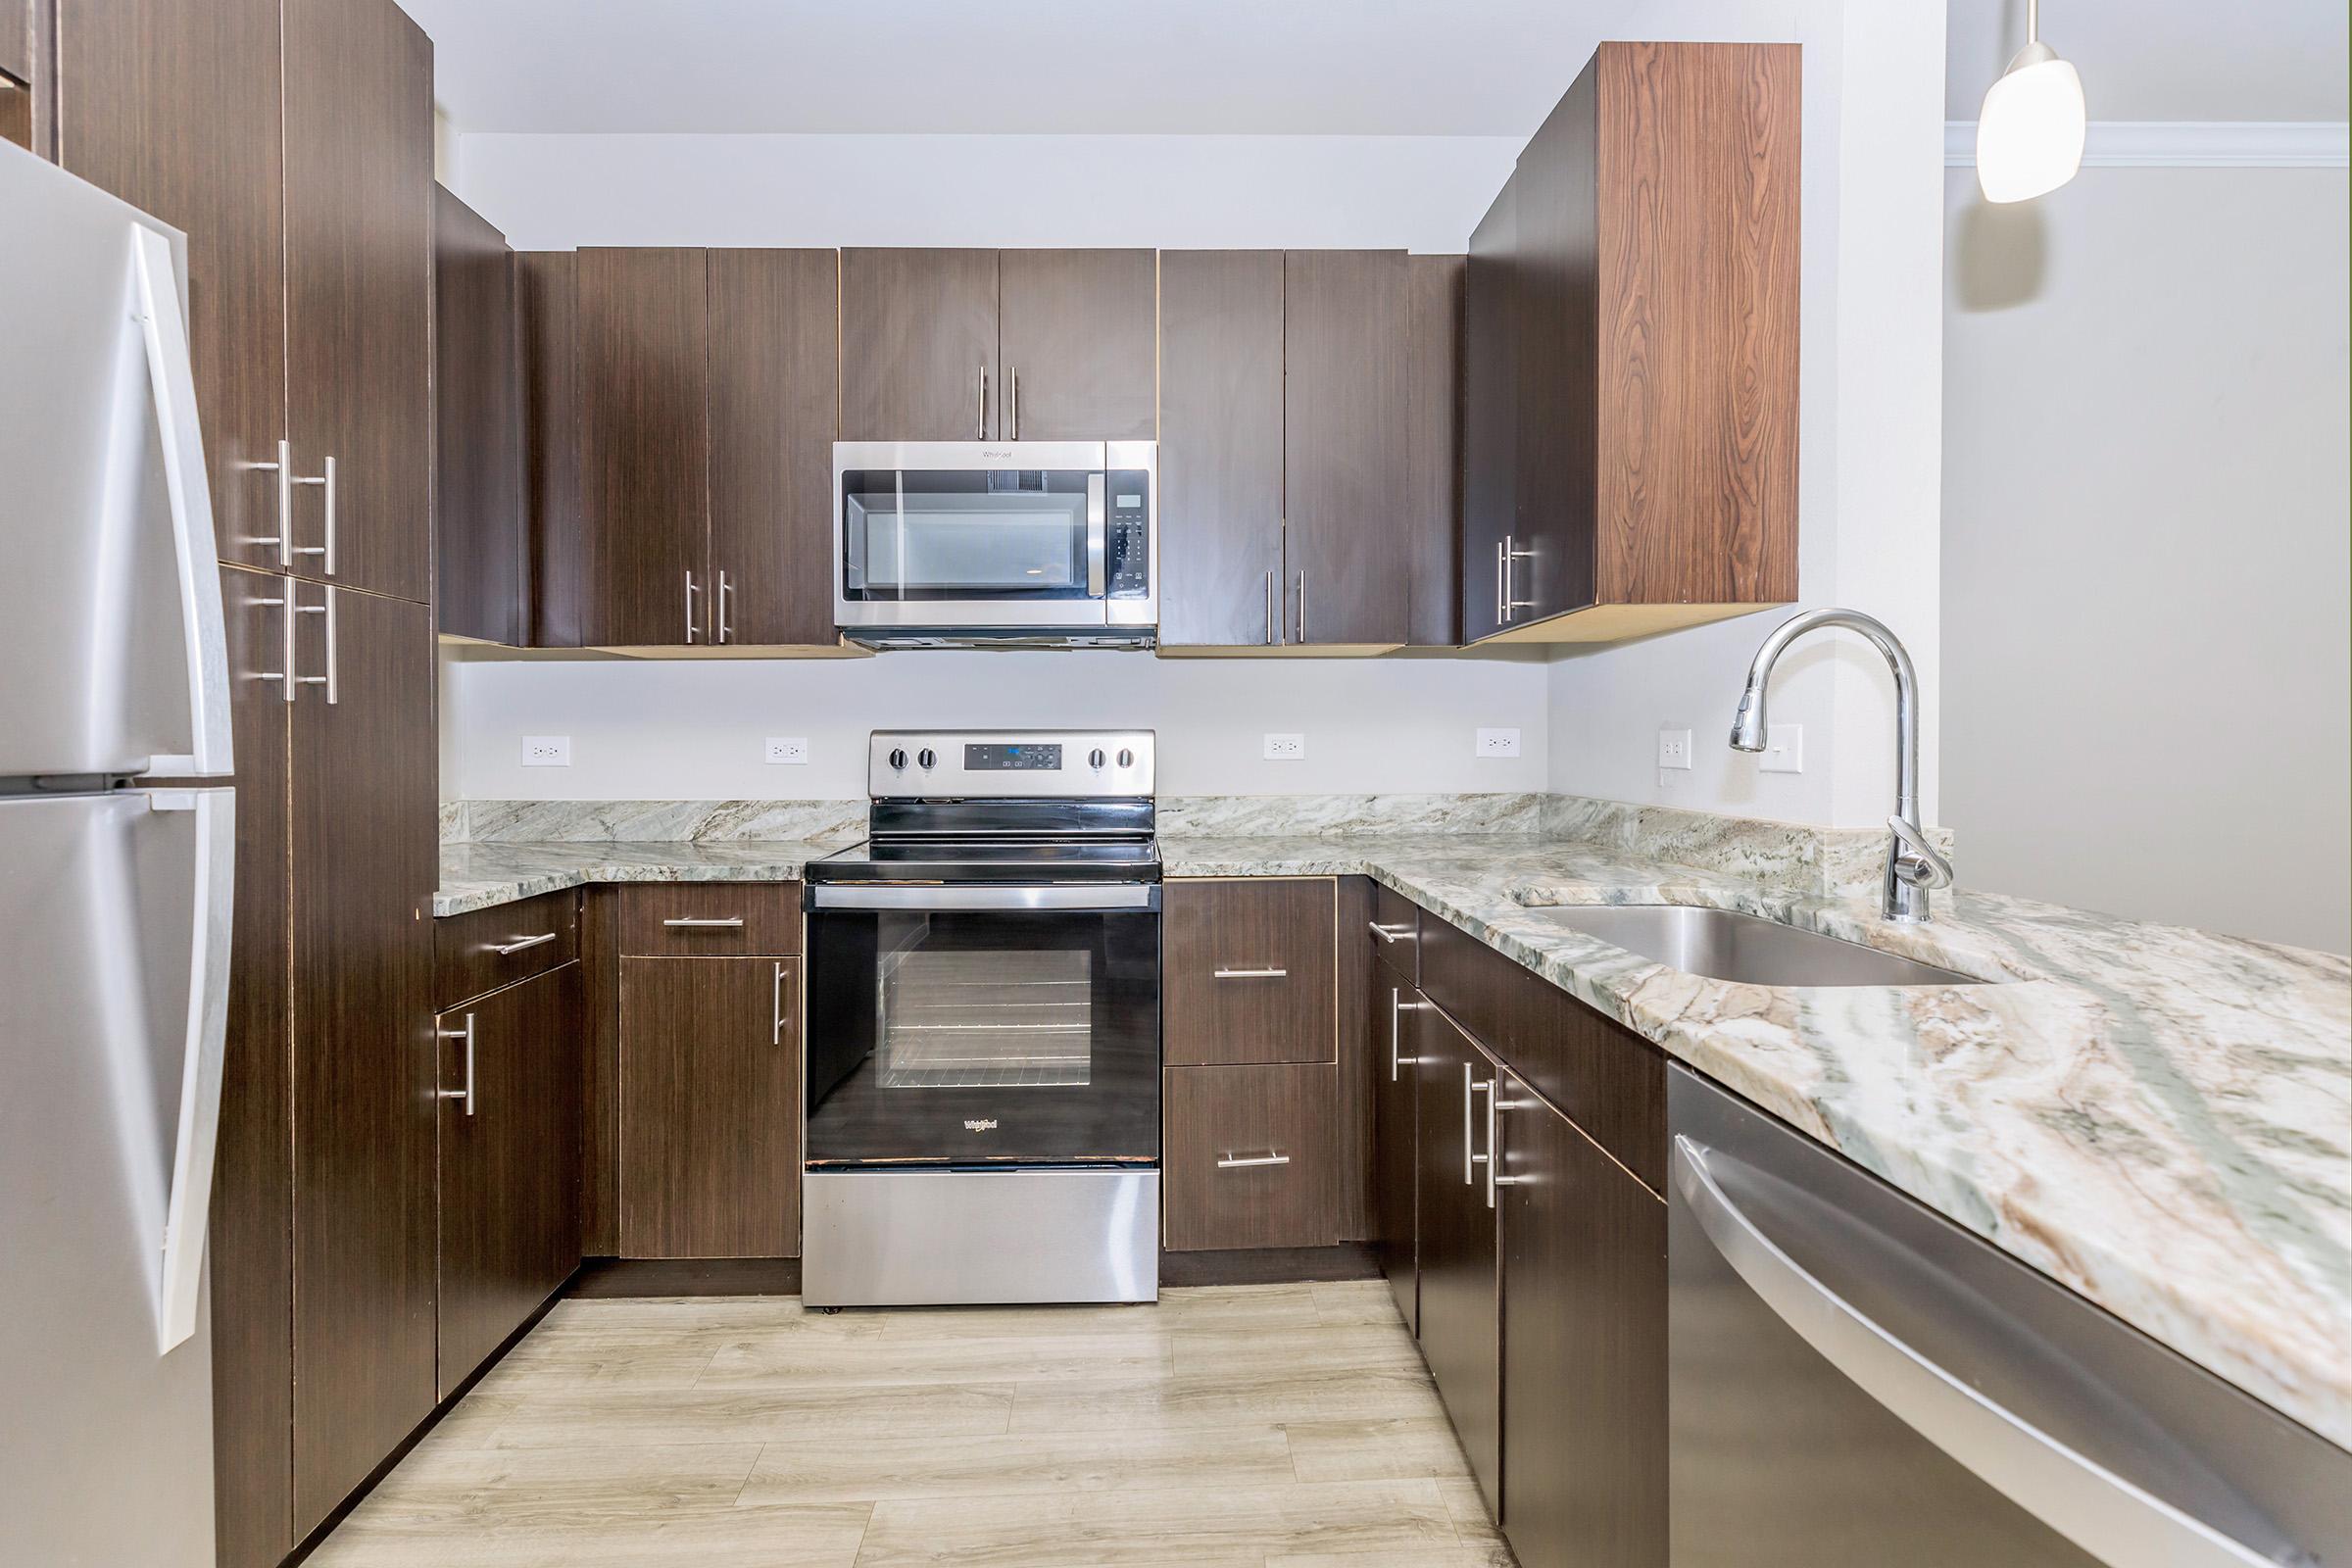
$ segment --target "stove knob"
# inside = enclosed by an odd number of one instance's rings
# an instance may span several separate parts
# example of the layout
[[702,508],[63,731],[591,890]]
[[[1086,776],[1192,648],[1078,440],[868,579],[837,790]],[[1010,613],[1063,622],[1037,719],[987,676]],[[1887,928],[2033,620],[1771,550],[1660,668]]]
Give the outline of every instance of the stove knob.
[[1105,765],[1105,753],[1099,748],[1090,752],[1088,760],[1091,766],[1099,771]]
[[924,748],[918,755],[917,760],[922,768],[926,770],[932,769],[937,763],[937,755],[932,749]]
[[1127,768],[1133,766],[1135,760],[1135,753],[1130,749],[1123,749],[1119,752],[1117,760],[1120,768]]
[[907,763],[907,754],[902,749],[894,749],[889,755],[888,759],[889,764],[894,770],[904,770]]

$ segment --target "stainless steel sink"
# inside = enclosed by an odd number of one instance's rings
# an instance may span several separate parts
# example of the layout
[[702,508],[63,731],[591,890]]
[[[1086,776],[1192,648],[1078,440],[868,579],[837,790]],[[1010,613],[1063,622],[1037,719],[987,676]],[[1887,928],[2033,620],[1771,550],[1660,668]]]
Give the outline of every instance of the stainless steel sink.
[[1711,907],[1662,905],[1531,906],[1529,913],[1683,971],[1727,981],[1778,987],[1934,986],[1984,984],[1984,980],[1854,943],[1746,913]]

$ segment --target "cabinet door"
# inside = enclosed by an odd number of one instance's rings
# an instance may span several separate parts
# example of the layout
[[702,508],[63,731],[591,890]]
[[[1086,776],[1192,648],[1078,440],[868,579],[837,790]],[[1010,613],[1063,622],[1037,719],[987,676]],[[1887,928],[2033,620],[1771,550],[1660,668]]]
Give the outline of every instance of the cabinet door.
[[425,605],[298,582],[299,622],[297,668],[305,682],[293,709],[292,806],[295,1537],[305,1535],[407,1437],[436,1402],[432,1189],[434,1059],[430,905],[437,880],[433,627]]
[[293,493],[294,570],[301,575],[420,602],[430,597],[432,433],[431,375],[432,47],[428,38],[391,0],[283,0],[284,193],[287,427],[295,471],[301,481]]
[[714,641],[758,645],[815,645],[835,642],[831,593],[831,451],[838,425],[838,263],[832,250],[713,249],[708,252],[710,318],[721,326],[710,338],[710,564],[716,593]]
[[1150,250],[1008,250],[1000,253],[1001,345],[1005,404],[1003,433],[1011,438],[1037,440],[1150,440],[1156,435],[1156,256]]
[[993,439],[1004,435],[999,368],[999,252],[973,249],[868,249],[841,251],[841,434],[845,440],[925,441]]
[[1372,1080],[1371,1202],[1374,1250],[1408,1330],[1419,1332],[1419,1298],[1416,1190],[1418,1177],[1417,1096],[1420,1079],[1413,1054],[1418,1036],[1414,1016],[1426,1004],[1386,964],[1376,960],[1370,964],[1367,1054]]
[[1284,468],[1284,265],[1280,251],[1170,251],[1160,258],[1160,642],[1163,647],[1270,645],[1283,639],[1282,534]]
[[1330,878],[1170,881],[1165,887],[1162,966],[1164,1058],[1170,1066],[1223,1063],[1324,1062],[1335,1060],[1335,882]]
[[621,960],[618,1203],[621,1253],[632,1257],[713,1257],[797,1255],[800,1153],[800,964],[792,958],[629,958]]
[[534,647],[580,647],[589,598],[588,586],[603,557],[581,523],[576,320],[578,252],[519,252],[514,257],[518,374],[521,402],[521,480],[525,537],[530,554],[526,574],[531,600],[527,617]]
[[437,474],[434,488],[438,630],[514,647],[528,644],[528,589],[522,507],[521,401],[517,370],[514,259],[502,233],[446,189],[435,185],[435,400]]
[[1310,251],[1285,253],[1284,513],[1290,641],[1308,644],[1376,645],[1403,643],[1409,634],[1407,586],[1413,547],[1408,471],[1407,375],[1409,329],[1405,257],[1402,252]]
[[1471,236],[1465,267],[1462,391],[1461,636],[1467,641],[1491,635],[1504,626],[1503,549],[1517,527],[1518,275],[1516,255],[1518,179],[1515,174],[1503,187]]
[[439,1393],[446,1397],[566,1281],[580,1261],[580,1184],[582,977],[577,963],[570,964],[497,992],[439,1019],[438,1239]]
[[281,211],[281,88],[278,0],[61,0],[58,9],[59,74],[71,111],[59,124],[59,159],[64,168],[183,230],[187,236],[188,329],[220,561],[281,571],[275,475],[250,465],[275,462],[285,423],[285,311]]
[[1451,647],[1459,643],[1461,546],[1461,348],[1466,259],[1461,256],[1407,257],[1409,350],[1407,467],[1408,643],[1417,646]]
[[1503,1336],[1501,1361],[1504,1532],[1522,1568],[1665,1568],[1667,1552],[1666,1204],[1515,1078],[1503,1076],[1496,1134]]
[[580,640],[591,646],[667,646],[711,641],[715,597],[708,566],[708,263],[701,249],[581,249],[575,261],[576,395],[580,482],[578,574]]
[[1337,1244],[1336,1065],[1171,1067],[1163,1072],[1165,1194],[1164,1245],[1170,1251],[1329,1246]]
[[1490,1510],[1501,1517],[1497,1257],[1495,1215],[1488,1203],[1484,1163],[1487,1101],[1496,1072],[1490,1058],[1440,1011],[1413,1012],[1417,1084],[1418,1215],[1421,1349]]
[[1594,69],[1589,64],[1525,148],[1517,166],[1512,266],[1516,287],[1515,514],[1510,535],[1507,623],[1524,623],[1592,603],[1596,461],[1593,376],[1599,308],[1598,234],[1595,225]]

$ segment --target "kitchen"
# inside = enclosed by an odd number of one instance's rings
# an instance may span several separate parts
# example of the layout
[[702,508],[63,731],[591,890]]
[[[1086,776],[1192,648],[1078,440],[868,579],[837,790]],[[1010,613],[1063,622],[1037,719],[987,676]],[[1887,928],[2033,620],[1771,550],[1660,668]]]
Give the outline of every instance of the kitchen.
[[[15,573],[0,814],[12,870],[4,1225],[17,1417],[0,1440],[8,1563],[1080,1562],[1626,1564],[2352,1562],[2352,988],[2343,950],[2343,25],[2278,13],[2228,38],[2178,11],[2168,47],[2243,91],[2185,93],[2114,13],[1676,0],[1591,6],[1202,7],[905,15],[710,0],[661,16],[517,0],[28,0],[0,40],[0,315],[29,367],[0,409]],[[2090,530],[2103,426],[2057,392],[2093,360],[2188,434],[2131,527],[2222,471],[2251,527],[2227,558],[2129,566],[2166,612],[2118,613],[2098,564],[2021,584],[2016,564]],[[2178,339],[2134,376],[2092,250],[2134,274],[2278,305]],[[2227,208],[2280,235],[2264,256],[2124,245],[2139,201],[2177,225]]]

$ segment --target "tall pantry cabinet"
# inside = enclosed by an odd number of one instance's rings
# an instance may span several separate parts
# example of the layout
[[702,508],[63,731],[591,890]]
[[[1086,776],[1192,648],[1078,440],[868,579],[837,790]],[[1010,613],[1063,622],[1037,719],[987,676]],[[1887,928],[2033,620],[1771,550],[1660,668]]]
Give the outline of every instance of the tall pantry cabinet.
[[192,350],[211,478],[233,665],[239,832],[231,1013],[212,1251],[219,1561],[227,1568],[276,1563],[346,1498],[434,1406],[432,894],[436,879],[431,558],[431,43],[392,0],[55,0],[56,153],[63,167],[187,231]]

